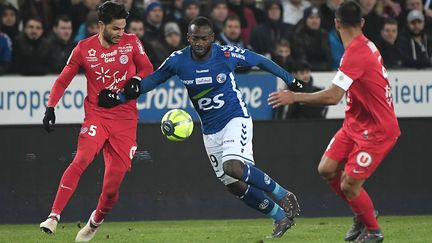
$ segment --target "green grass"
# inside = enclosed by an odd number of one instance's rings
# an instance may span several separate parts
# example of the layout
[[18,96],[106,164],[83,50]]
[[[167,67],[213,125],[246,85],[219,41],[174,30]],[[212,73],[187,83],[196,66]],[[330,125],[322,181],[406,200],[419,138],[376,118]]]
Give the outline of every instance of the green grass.
[[[280,239],[269,240],[264,237],[272,231],[272,222],[268,219],[240,220],[201,220],[167,221],[121,222],[106,222],[100,229],[92,242],[201,242],[231,242],[236,243],[249,242],[253,243],[264,242],[343,242],[343,235],[352,222],[347,216],[337,218],[299,218],[296,225],[291,229]],[[423,243],[432,242],[432,216],[382,216],[379,220],[385,236],[385,242],[416,242]],[[0,225],[0,242],[29,242],[33,243],[40,242],[73,242],[78,228],[76,223],[60,223],[56,234],[51,236],[41,233],[37,224],[17,225]]]

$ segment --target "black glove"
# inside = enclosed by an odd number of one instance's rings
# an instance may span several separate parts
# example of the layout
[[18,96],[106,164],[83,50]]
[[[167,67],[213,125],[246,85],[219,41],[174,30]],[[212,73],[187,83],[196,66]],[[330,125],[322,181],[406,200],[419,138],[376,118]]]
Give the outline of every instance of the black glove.
[[126,98],[129,99],[135,99],[139,97],[140,93],[140,81],[141,79],[137,76],[133,76],[124,87],[124,93]]
[[[54,131],[53,126],[55,123],[56,118],[55,116],[54,107],[46,107],[45,115],[44,116],[43,121],[43,125],[44,129],[48,132],[50,132]],[[50,125],[50,120],[51,122],[52,125]]]
[[294,92],[305,92],[305,82],[301,80],[295,79],[294,80],[288,87],[289,89],[290,90]]
[[100,91],[98,99],[98,104],[100,107],[109,108],[116,106],[120,104],[121,104],[120,98],[118,94],[107,89],[104,89]]

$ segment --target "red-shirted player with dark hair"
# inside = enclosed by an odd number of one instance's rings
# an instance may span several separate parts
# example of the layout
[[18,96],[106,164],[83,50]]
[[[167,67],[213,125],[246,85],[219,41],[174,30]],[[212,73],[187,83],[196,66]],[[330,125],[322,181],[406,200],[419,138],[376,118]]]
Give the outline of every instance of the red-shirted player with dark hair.
[[394,146],[400,134],[399,128],[390,93],[390,86],[381,55],[373,43],[362,34],[362,27],[364,23],[361,12],[361,8],[355,1],[345,1],[336,11],[335,25],[340,34],[345,50],[340,67],[330,87],[325,90],[314,93],[294,93],[290,91],[281,91],[270,94],[269,103],[274,107],[299,102],[313,104],[333,105],[339,103],[345,93],[347,102],[345,119],[342,127],[331,140],[318,167],[319,174],[327,181],[329,185],[343,200],[349,204],[355,214],[353,227],[348,231],[344,240],[358,242],[380,242],[384,240],[377,221],[373,204],[368,194],[362,186],[365,180],[372,174],[383,159]]
[[116,92],[120,91],[129,80],[137,83],[152,72],[153,68],[139,39],[133,34],[124,33],[128,14],[123,5],[109,1],[104,3],[98,8],[99,25],[99,33],[80,42],[73,51],[65,67],[53,85],[43,121],[44,128],[49,132],[53,131],[52,126],[55,122],[54,108],[73,78],[78,72],[80,68],[84,68],[87,81],[87,96],[84,101],[85,117],[79,134],[77,152],[75,157],[63,175],[48,219],[40,224],[40,228],[47,233],[54,233],[61,213],[75,190],[81,175],[102,148],[105,162],[105,170],[102,190],[96,210],[92,213],[88,222],[77,234],[76,241],[88,241],[92,239],[97,229],[119,198],[119,188],[126,172],[130,170],[132,158],[136,149],[136,131],[138,119],[135,99],[109,109],[98,107],[98,95],[101,90],[106,89]]

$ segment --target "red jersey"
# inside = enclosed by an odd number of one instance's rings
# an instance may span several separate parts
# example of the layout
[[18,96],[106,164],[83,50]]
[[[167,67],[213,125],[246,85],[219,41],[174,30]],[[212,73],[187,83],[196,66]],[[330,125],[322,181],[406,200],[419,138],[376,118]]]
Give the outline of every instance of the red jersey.
[[390,86],[386,70],[383,65],[383,60],[376,46],[363,35],[360,35],[353,40],[346,49],[341,61],[338,73],[333,80],[334,84],[346,90],[346,104],[345,119],[343,125],[344,129],[354,138],[382,140],[387,137],[399,137],[400,131],[395,113],[390,91]]
[[112,108],[102,108],[98,106],[98,94],[103,89],[109,89],[115,92],[120,92],[130,78],[137,76],[142,79],[148,75],[154,70],[148,58],[140,41],[135,34],[129,34],[125,33],[117,44],[113,44],[110,48],[106,48],[101,45],[97,35],[92,36],[79,42],[72,52],[66,65],[53,85],[48,102],[48,106],[54,107],[62,96],[65,90],[79,70],[81,66],[84,70],[87,81],[87,95],[84,102],[85,117],[100,117],[108,119],[138,119],[136,104],[136,100],[130,100],[125,103]]

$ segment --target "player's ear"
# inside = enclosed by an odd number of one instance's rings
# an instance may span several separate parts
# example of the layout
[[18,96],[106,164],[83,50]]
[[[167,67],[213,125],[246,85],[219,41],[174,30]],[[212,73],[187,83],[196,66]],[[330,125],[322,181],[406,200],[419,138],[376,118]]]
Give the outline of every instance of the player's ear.
[[214,43],[215,36],[213,32],[211,35],[211,39],[210,37],[212,43],[213,41]]
[[361,18],[361,27],[363,28],[365,21],[365,19],[363,18]]

